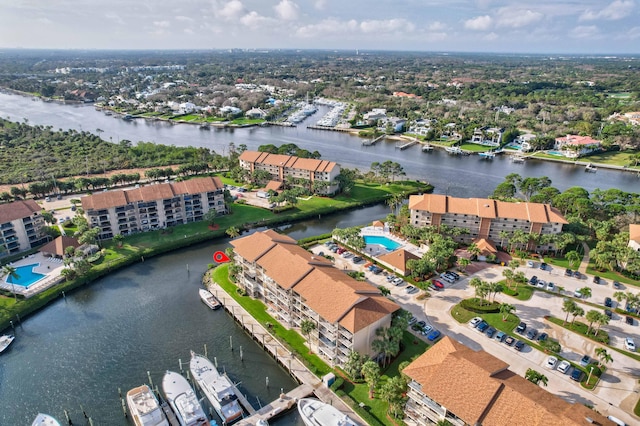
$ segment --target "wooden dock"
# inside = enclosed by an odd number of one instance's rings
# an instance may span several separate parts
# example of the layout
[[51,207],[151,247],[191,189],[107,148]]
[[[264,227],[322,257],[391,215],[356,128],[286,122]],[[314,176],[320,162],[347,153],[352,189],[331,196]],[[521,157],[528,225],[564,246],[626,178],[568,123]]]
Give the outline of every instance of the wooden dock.
[[243,407],[249,414],[251,416],[252,416],[257,412],[247,399],[239,390],[236,386],[236,385],[229,377],[225,371],[224,375],[232,385],[232,387],[237,397],[239,402]]
[[398,141],[395,146],[396,149],[404,150],[418,143],[418,141],[408,141],[404,142],[402,141]]
[[269,420],[273,417],[277,416],[293,408],[299,399],[304,398],[312,394],[314,389],[311,385],[304,384],[295,388],[291,391],[285,394],[281,394],[279,398],[266,405],[256,412],[252,413],[251,416],[244,418],[237,423],[238,426],[243,426],[256,425],[259,420]]
[[379,141],[385,138],[387,136],[383,134],[372,140],[366,140],[362,142],[362,145],[365,146],[372,146],[376,144]]

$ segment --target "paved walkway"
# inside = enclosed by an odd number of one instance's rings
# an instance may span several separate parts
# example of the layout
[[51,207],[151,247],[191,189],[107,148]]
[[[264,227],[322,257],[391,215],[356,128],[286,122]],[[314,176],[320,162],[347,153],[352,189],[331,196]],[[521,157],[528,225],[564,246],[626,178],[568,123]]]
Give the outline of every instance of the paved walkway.
[[578,271],[584,274],[588,273],[587,272],[587,268],[589,264],[590,258],[590,250],[589,246],[585,243],[583,241],[582,245],[584,252],[584,254],[580,265]]
[[[290,409],[298,397],[303,394],[302,390],[308,390],[307,394],[313,392],[320,400],[333,406],[361,425],[368,424],[363,420],[340,398],[327,387],[296,357],[273,336],[238,303],[231,297],[216,283],[212,281],[205,284],[221,303],[224,307],[249,334],[286,369],[303,385],[298,387],[283,397],[269,404],[270,409],[261,409],[255,415],[266,420],[278,413],[286,407]],[[254,425],[258,419],[253,416],[240,421],[239,425]]]

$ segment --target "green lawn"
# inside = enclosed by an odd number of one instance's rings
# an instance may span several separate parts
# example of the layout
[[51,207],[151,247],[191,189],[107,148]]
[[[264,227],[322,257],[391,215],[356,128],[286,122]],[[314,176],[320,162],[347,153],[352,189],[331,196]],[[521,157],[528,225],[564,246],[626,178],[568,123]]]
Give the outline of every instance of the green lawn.
[[597,342],[602,343],[608,345],[609,341],[609,336],[607,332],[601,329],[599,330],[598,335],[593,335],[593,326],[591,331],[587,336],[588,325],[579,321],[575,321],[573,325],[569,322],[563,325],[563,319],[552,317],[546,317],[547,320],[566,329],[574,332]]
[[595,268],[594,262],[590,262],[587,268],[587,273],[593,275],[599,276],[607,281],[607,285],[612,285],[612,281],[616,281],[636,287],[640,287],[640,283],[638,280],[634,280],[623,275],[618,273],[617,271],[601,271]]
[[238,118],[231,121],[231,124],[239,125],[243,125],[260,124],[265,122],[265,120],[263,119],[258,119],[242,118]]
[[502,293],[506,294],[519,300],[524,301],[528,300],[532,297],[534,290],[535,292],[534,286],[527,284],[518,284],[515,286],[515,290],[513,290],[506,285],[506,281],[501,281],[503,289]]
[[636,166],[633,166],[634,162],[629,158],[633,155],[638,152],[631,150],[626,150],[622,151],[611,151],[598,153],[587,157],[581,158],[582,161],[589,161],[589,162],[606,164],[620,166],[628,166],[631,168],[640,168]]
[[464,308],[459,304],[456,304],[452,309],[451,314],[455,320],[462,324],[469,322],[474,317],[478,316],[482,318],[490,325],[497,329],[506,333],[511,334],[514,328],[519,324],[520,320],[516,315],[512,314],[508,316],[506,321],[502,321],[502,314],[498,313],[479,314],[468,310]]
[[482,145],[470,143],[462,143],[460,146],[461,149],[474,152],[485,152],[494,149],[494,148]]

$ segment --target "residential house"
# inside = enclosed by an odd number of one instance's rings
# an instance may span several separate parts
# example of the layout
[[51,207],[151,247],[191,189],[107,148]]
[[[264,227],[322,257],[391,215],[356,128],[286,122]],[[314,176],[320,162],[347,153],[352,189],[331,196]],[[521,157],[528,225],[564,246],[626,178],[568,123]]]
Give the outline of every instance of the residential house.
[[504,132],[504,129],[498,128],[493,128],[483,127],[474,129],[474,132],[470,141],[471,143],[478,144],[486,146],[496,147],[500,146],[502,136]]
[[266,117],[267,113],[263,110],[259,108],[253,108],[249,110],[245,113],[245,117],[256,119],[263,119]]
[[578,402],[570,403],[509,370],[508,364],[484,351],[476,351],[446,336],[402,370],[410,379],[407,395],[408,399],[404,410],[407,424],[426,426],[446,421],[453,426],[493,426],[516,425],[543,426],[584,426],[601,425],[614,426],[613,422],[595,411]]
[[218,177],[201,177],[180,182],[155,184],[128,190],[117,190],[98,193],[81,198],[82,206],[89,224],[100,229],[98,239],[109,239],[118,234],[126,235],[141,232],[169,227],[186,223],[201,221],[210,210],[214,210],[219,214],[225,214],[227,209],[224,199],[224,186]]
[[629,242],[628,246],[634,249],[635,250],[640,252],[640,224],[630,224],[629,227]]
[[[443,225],[465,229],[469,232],[457,238],[462,241],[467,242],[480,238],[488,239],[505,245],[509,238],[503,238],[503,230],[511,236],[515,231],[520,230],[528,234],[537,235],[559,234],[563,225],[568,223],[557,209],[547,204],[523,202],[512,203],[480,198],[458,198],[437,194],[411,195],[409,199],[410,218],[411,224],[419,227],[429,225],[437,227]],[[528,248],[539,250],[553,250],[553,244],[537,244],[530,242]]]
[[336,163],[325,160],[301,158],[294,156],[276,154],[254,151],[244,151],[239,158],[240,166],[251,173],[256,170],[267,170],[271,175],[273,180],[284,182],[288,176],[295,178],[301,178],[310,181],[311,185],[317,181],[326,182],[327,186],[320,192],[324,194],[334,194],[338,189],[338,183],[335,178],[340,174],[340,166]]
[[512,145],[518,146],[521,151],[526,152],[532,150],[533,148],[531,144],[531,141],[536,138],[536,135],[531,133],[526,133],[517,136],[512,143]]
[[407,131],[407,133],[413,134],[421,136],[426,136],[431,129],[431,120],[426,119],[420,119],[411,123],[411,125]]
[[377,257],[377,261],[383,265],[388,267],[393,271],[404,276],[410,275],[411,271],[407,266],[407,262],[410,260],[419,260],[420,257],[404,249],[399,249],[392,252],[387,253]]
[[364,114],[363,115],[363,121],[371,123],[375,123],[379,120],[387,118],[386,111],[387,113],[386,109],[380,108],[375,108],[370,111]]
[[34,200],[22,200],[4,204],[0,204],[0,257],[16,254],[43,244],[50,240],[45,231],[45,223],[41,214],[42,209]]
[[237,276],[237,282],[251,297],[261,300],[267,305],[269,313],[286,327],[299,327],[304,320],[312,321],[316,326],[309,337],[311,349],[331,364],[341,366],[346,362],[351,351],[356,351],[364,355],[373,356],[377,355],[372,349],[372,342],[377,339],[376,329],[390,326],[393,313],[400,309],[398,305],[383,296],[379,290],[367,283],[355,280],[342,271],[335,268],[331,262],[323,257],[316,256],[299,246],[293,238],[268,230],[230,241],[234,251],[234,262],[241,269]]
[[243,112],[242,111],[241,109],[233,106],[224,106],[220,108],[219,109],[219,113],[225,115],[227,114],[232,115],[237,115]]
[[554,149],[562,153],[566,157],[571,158],[575,158],[589,154],[600,150],[602,147],[601,141],[596,140],[588,136],[569,135],[562,137],[556,138],[555,141]]
[[179,104],[179,111],[183,114],[189,114],[197,110],[198,108],[194,103],[188,102],[184,102]]

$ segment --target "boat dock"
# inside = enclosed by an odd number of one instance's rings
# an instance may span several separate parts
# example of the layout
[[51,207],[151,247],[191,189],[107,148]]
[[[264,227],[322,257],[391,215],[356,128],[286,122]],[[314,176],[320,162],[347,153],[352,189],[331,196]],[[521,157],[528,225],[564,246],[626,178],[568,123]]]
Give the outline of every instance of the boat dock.
[[246,411],[252,416],[257,412],[245,396],[239,390],[236,385],[231,379],[225,372],[224,375],[228,380],[231,384],[234,392],[237,397],[239,402]]
[[372,140],[366,140],[362,142],[362,145],[365,146],[372,146],[376,144],[379,141],[385,138],[387,136],[383,134]]
[[395,146],[396,149],[404,150],[418,143],[418,141],[414,140],[410,141],[398,141]]
[[[255,425],[258,419],[262,418],[266,420],[293,407],[296,401],[313,393],[319,400],[332,405],[358,423],[362,425],[368,424],[363,420],[340,398],[326,386],[322,383],[321,379],[316,376],[287,348],[280,342],[261,324],[215,282],[205,280],[205,285],[234,319],[251,337],[301,384],[280,398],[263,407],[239,422],[238,425]],[[240,398],[241,392],[237,392],[240,402],[245,405]]]

